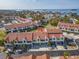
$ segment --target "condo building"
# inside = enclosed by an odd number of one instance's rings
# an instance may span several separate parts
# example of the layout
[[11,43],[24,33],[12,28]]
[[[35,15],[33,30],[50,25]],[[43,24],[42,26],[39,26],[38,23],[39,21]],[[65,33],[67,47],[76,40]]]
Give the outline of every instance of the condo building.
[[[36,32],[20,32],[14,33],[10,33],[4,38],[5,42],[5,46],[6,48],[10,48],[14,46],[13,45],[18,48],[20,48],[20,46],[24,45],[29,49],[34,49],[43,47],[47,47],[52,46],[53,48],[57,46],[57,45],[61,45],[64,46],[64,37],[61,30],[59,29],[43,29],[39,28]],[[49,44],[50,41],[51,44]]]
[[40,22],[30,22],[28,23],[21,23],[17,24],[5,25],[6,32],[9,33],[16,32],[20,32],[31,31],[29,30],[34,29],[42,25],[38,23]]
[[58,26],[62,31],[72,32],[75,33],[79,33],[79,24],[75,24],[67,23],[60,22],[59,21]]

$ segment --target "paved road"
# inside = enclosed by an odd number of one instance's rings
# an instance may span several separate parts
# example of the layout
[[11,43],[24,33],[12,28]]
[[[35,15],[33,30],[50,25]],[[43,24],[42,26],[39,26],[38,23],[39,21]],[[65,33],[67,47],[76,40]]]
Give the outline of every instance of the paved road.
[[[29,52],[22,54],[14,56],[14,55],[12,56],[17,57],[27,55],[33,54],[36,55],[41,55],[46,53],[47,54],[51,56],[55,56],[53,57],[59,56],[63,56],[64,51],[43,51],[45,52],[41,51],[37,52],[36,51],[34,52]],[[74,55],[79,56],[79,50],[75,50],[71,51],[66,51],[69,52],[71,56],[76,56]]]
[[[48,51],[44,52],[40,51],[41,52],[30,52],[27,54],[31,54],[38,55],[46,53],[52,56],[62,56],[64,52],[65,51]],[[66,51],[70,53],[70,55],[79,55],[79,51],[78,50],[75,50],[71,51]]]

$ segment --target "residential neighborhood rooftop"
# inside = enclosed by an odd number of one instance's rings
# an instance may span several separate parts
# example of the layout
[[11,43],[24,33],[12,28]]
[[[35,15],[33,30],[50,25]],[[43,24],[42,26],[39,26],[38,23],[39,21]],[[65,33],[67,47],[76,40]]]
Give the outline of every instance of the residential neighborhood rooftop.
[[41,9],[37,10],[39,9],[36,9],[32,10],[13,10],[15,11],[7,10],[0,10],[0,57],[1,59],[5,59],[7,57],[13,57],[13,59],[65,59],[67,56],[67,59],[79,59],[79,16],[78,12],[79,10],[74,10],[77,12],[72,12],[72,9],[66,10],[66,11],[62,9],[43,9],[43,10]]
[[42,55],[35,56],[33,55],[24,56],[15,58],[16,59],[50,59],[50,57],[46,54]]
[[6,25],[5,28],[8,29],[12,29],[25,27],[32,25],[34,24],[32,23],[28,22],[30,23],[24,23],[16,24]]
[[[14,58],[15,59],[64,59],[66,58],[63,56],[58,56],[56,57],[52,56],[47,55],[49,54],[44,54],[42,55],[32,55],[22,56]],[[65,57],[68,59],[79,59],[79,56],[70,56],[68,57],[69,56]]]
[[[50,30],[46,29],[44,29],[48,31],[47,32],[45,31],[42,32],[39,28],[36,32],[24,32],[18,33],[20,32],[14,33],[9,33],[5,38],[5,40],[7,40],[11,41],[16,40],[27,39],[27,41],[31,41],[36,39],[36,40],[40,38],[42,41],[42,39],[46,39],[54,37],[58,37],[56,38],[60,37],[63,37],[63,33],[62,35],[61,31],[55,31],[60,29],[56,29],[54,32],[54,29]],[[42,30],[44,30],[43,28]],[[41,32],[40,33],[40,31],[41,31]],[[51,32],[51,33],[50,34],[50,32]]]
[[79,28],[79,24],[74,24],[68,23],[60,22],[59,21],[58,26],[66,27],[65,28],[67,27],[73,29],[77,28],[78,30]]

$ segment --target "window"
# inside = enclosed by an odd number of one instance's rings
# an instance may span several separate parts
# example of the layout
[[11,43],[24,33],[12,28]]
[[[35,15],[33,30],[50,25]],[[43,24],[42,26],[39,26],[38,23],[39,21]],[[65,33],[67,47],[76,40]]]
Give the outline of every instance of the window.
[[55,40],[55,38],[52,39]]
[[48,41],[48,39],[45,40]]
[[26,43],[25,39],[24,42],[25,43]]
[[37,40],[32,40],[35,42]]
[[61,39],[60,37],[60,40],[64,40],[63,36]]
[[62,29],[61,26],[60,29]]
[[40,41],[44,41],[46,40],[42,40]]
[[39,38],[38,41],[40,41]]
[[16,28],[14,31],[13,29],[13,32],[17,32]]
[[57,40],[60,40],[60,38],[57,38]]
[[17,44],[16,47],[18,46]]
[[63,29],[65,29],[64,27]]
[[27,41],[27,43],[31,43],[31,41]]
[[18,41],[18,43],[22,43],[22,41]]
[[8,30],[10,29],[5,29]]
[[74,31],[74,29],[71,29],[71,31]]
[[53,38],[48,39],[51,41],[52,39]]
[[64,29],[67,30],[67,28]]

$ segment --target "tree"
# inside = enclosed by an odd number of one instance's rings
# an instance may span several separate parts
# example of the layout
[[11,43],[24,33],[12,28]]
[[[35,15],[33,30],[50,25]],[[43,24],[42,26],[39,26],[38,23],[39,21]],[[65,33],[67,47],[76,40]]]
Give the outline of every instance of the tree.
[[26,18],[26,15],[24,14],[19,14],[20,17],[25,18]]
[[68,23],[70,18],[70,16],[69,18],[66,14],[63,18],[63,22]]
[[36,15],[32,15],[34,21],[35,20],[40,20],[45,19],[44,16],[45,15],[39,14],[40,15],[34,14]]
[[4,46],[4,40],[0,40],[0,46]]
[[57,20],[53,20],[49,23],[53,26],[57,26],[58,25],[58,21]]
[[0,14],[0,18],[3,18],[2,14],[1,16]]
[[6,35],[6,33],[4,31],[0,31],[0,46],[3,46],[4,44],[4,40],[3,40]]
[[49,46],[50,46],[51,48],[52,44],[49,40],[48,45]]
[[79,20],[75,22],[77,23],[75,24],[79,24]]
[[64,52],[64,58],[67,59],[68,55],[69,57],[69,52]]
[[6,35],[5,31],[0,30],[0,37],[5,37]]

